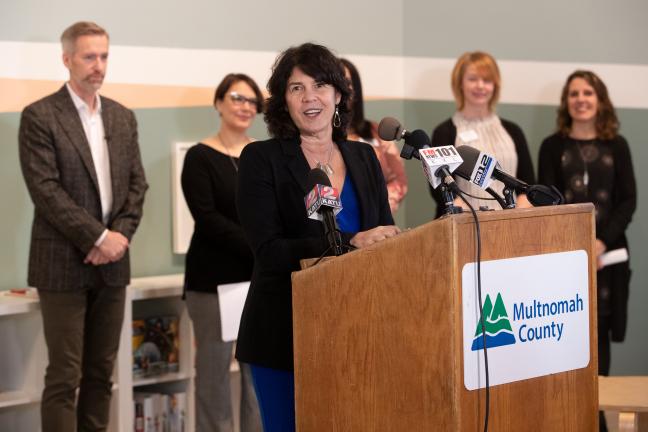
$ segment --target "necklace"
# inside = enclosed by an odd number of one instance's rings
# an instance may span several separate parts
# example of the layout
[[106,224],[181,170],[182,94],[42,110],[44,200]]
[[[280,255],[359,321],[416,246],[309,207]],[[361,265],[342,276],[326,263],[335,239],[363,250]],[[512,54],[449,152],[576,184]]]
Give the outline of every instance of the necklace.
[[220,141],[225,151],[225,152],[229,158],[236,172],[238,172],[238,164],[237,164],[235,159],[230,153],[229,149],[230,145],[225,142],[219,131],[217,134],[217,137]]
[[[332,143],[329,149],[328,158],[326,163],[322,163],[322,162],[316,159],[315,158],[316,164],[316,168],[317,168],[325,172],[328,176],[332,176],[334,173],[334,171],[331,165],[331,161],[333,152],[333,145]],[[306,150],[305,147],[302,147],[303,150]]]
[[593,141],[589,140],[580,140],[576,142],[579,155],[583,163],[583,183],[585,187],[586,194],[589,182],[589,164],[595,160],[598,156],[598,152],[596,147]]

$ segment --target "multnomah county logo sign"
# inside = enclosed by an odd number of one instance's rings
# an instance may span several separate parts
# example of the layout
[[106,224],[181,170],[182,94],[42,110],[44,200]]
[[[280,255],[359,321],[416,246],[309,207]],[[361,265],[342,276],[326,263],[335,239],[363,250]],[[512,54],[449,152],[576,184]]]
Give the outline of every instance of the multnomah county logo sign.
[[[488,349],[489,384],[493,386],[585,367],[590,363],[589,288],[589,257],[584,250],[571,251],[485,261],[481,263],[481,288],[483,304],[480,312],[476,263],[467,263],[462,267],[461,284],[464,386],[470,391],[485,387],[485,365],[484,344]],[[480,316],[484,316],[484,330],[480,321]]]
[[[516,340],[512,329],[502,297],[498,292],[494,307],[489,294],[487,295],[482,308],[484,319],[484,325],[486,336],[486,345],[489,349],[501,346],[515,344]],[[473,351],[482,350],[484,347],[484,341],[481,320],[478,320],[477,327],[471,349]]]

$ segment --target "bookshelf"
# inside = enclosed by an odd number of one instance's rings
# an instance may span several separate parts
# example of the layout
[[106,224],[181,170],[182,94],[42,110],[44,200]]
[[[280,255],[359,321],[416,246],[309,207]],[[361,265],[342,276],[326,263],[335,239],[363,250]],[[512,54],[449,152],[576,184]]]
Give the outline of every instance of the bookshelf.
[[[127,289],[124,319],[113,379],[113,396],[111,404],[110,432],[133,432],[134,416],[133,395],[134,391],[169,392],[186,392],[187,408],[186,431],[195,430],[194,400],[194,362],[195,354],[191,322],[182,297],[183,274],[165,276],[134,278]],[[40,430],[40,403],[47,360],[47,354],[38,299],[11,295],[6,291],[0,291],[0,345],[7,348],[0,351],[0,431],[32,432]],[[132,319],[161,315],[174,315],[179,317],[179,357],[180,371],[158,376],[134,379],[132,372]]]
[[[118,389],[112,400],[116,407],[111,416],[111,431],[120,432],[129,432],[133,430],[134,415],[133,396],[134,392],[185,392],[187,400],[186,431],[195,430],[194,419],[194,374],[195,355],[192,326],[182,295],[184,274],[137,278],[133,278],[127,290],[127,298],[115,374],[115,380],[118,384]],[[163,315],[174,315],[179,317],[179,371],[151,377],[133,377],[132,352],[132,320],[136,319]]]
[[7,431],[34,431],[40,429],[40,416],[39,412],[44,373],[47,363],[47,352],[45,344],[39,303],[37,298],[10,296],[8,291],[1,291],[0,296],[0,343],[3,348],[0,352],[0,408],[0,430]]

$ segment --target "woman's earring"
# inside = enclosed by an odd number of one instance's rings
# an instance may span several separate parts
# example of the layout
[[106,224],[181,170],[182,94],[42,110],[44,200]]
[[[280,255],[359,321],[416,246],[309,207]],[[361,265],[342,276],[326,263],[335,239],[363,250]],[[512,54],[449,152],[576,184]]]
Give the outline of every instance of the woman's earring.
[[336,128],[341,126],[341,119],[339,114],[338,105],[336,105],[335,110],[335,112],[333,118],[333,126],[336,127]]

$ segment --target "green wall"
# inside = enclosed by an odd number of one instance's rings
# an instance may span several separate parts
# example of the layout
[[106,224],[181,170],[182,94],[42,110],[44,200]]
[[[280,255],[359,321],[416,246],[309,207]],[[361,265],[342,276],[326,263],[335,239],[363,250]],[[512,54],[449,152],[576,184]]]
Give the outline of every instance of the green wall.
[[[445,58],[453,59],[466,50],[489,50],[500,60],[512,60],[647,65],[648,3],[643,0],[612,2],[593,0],[522,2],[511,0],[453,2],[400,0],[305,2],[282,1],[237,3],[221,0],[192,0],[182,3],[119,0],[101,3],[70,0],[54,3],[41,0],[7,0],[0,2],[0,41],[56,42],[62,29],[78,19],[96,20],[110,31],[113,45],[203,49],[233,49],[251,51],[275,51],[309,40],[324,43],[342,55],[355,54]],[[142,154],[150,188],[146,199],[143,222],[132,244],[133,276],[143,276],[183,272],[183,257],[171,253],[171,144],[176,141],[195,141],[216,131],[219,121],[211,108],[137,109]],[[639,191],[638,209],[629,231],[633,270],[627,342],[613,345],[612,371],[616,374],[648,374],[648,315],[642,310],[648,303],[647,232],[648,174],[641,169],[648,158],[645,128],[648,121],[648,109],[619,109],[622,130],[631,145]],[[0,113],[0,196],[4,204],[0,232],[0,289],[26,285],[26,269],[32,210],[18,165],[17,146],[18,113]],[[367,117],[377,120],[388,114],[400,118],[409,129],[421,128],[427,131],[452,114],[455,105],[450,102],[399,99],[367,102]],[[535,160],[541,139],[553,131],[555,106],[500,104],[499,114],[516,122],[524,129]],[[411,190],[397,216],[398,225],[413,227],[430,220],[435,210],[418,163],[406,162]],[[261,139],[267,135],[261,119],[257,119],[251,134]],[[636,85],[646,86],[647,78]]]

